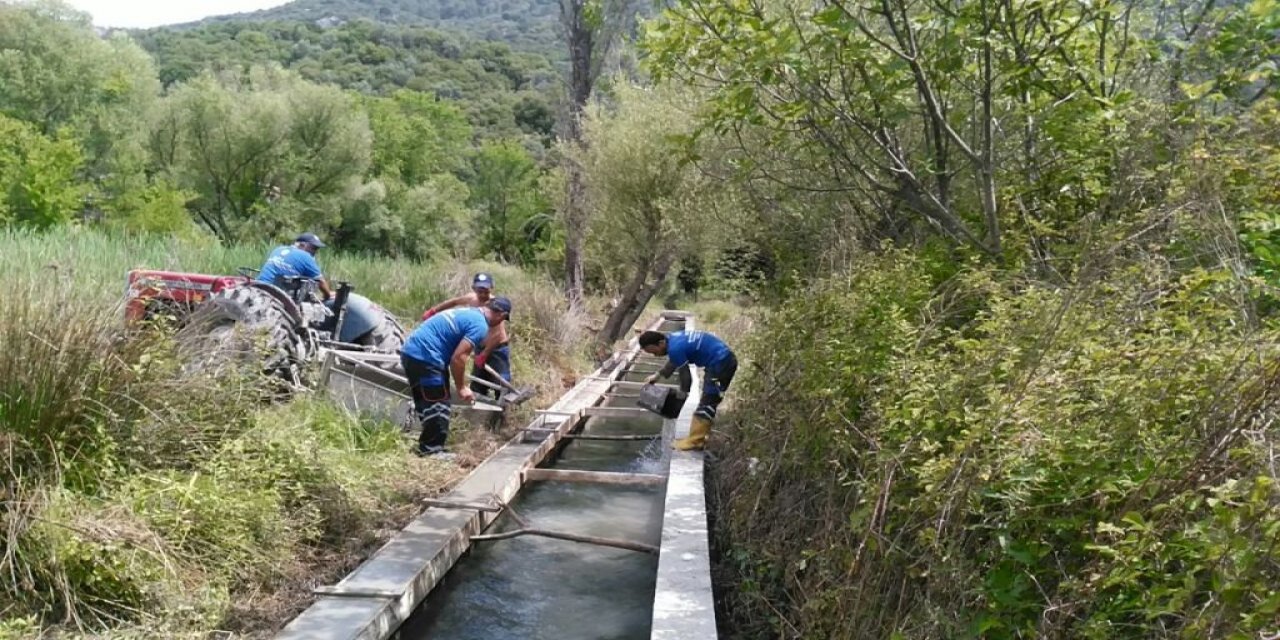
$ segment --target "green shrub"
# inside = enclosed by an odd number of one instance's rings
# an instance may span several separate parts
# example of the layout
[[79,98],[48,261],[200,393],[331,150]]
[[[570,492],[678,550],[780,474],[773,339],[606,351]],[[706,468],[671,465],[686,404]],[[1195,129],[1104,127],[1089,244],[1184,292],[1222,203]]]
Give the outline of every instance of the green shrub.
[[[281,516],[283,498],[276,489],[225,475],[197,470],[158,472],[132,477],[121,489],[117,498],[126,504],[186,558],[207,571],[213,579],[225,578],[231,586],[240,586],[253,580],[271,576],[276,566],[288,560],[295,533]],[[245,474],[252,475],[255,469],[243,469]]]
[[195,612],[180,581],[185,565],[167,542],[127,509],[65,491],[24,493],[22,517],[10,511],[8,534],[16,542],[5,559],[7,580],[3,583],[7,598],[52,619],[61,618],[91,627],[142,619],[156,611],[167,611],[175,618]]
[[0,640],[24,640],[40,637],[41,627],[36,616],[29,616],[11,617],[0,621]]
[[1116,267],[1094,279],[1064,289],[971,270],[934,284],[908,255],[866,257],[849,275],[798,296],[767,317],[745,350],[748,366],[731,413],[722,418],[722,462],[715,479],[720,526],[716,546],[728,550],[721,563],[737,587],[729,601],[743,636],[955,638],[1076,637],[1096,638],[1249,637],[1274,626],[1279,576],[1280,493],[1265,463],[1266,426],[1277,412],[1274,335],[1251,330],[1238,308],[1239,293],[1230,272],[1197,270],[1179,275],[1155,260]]

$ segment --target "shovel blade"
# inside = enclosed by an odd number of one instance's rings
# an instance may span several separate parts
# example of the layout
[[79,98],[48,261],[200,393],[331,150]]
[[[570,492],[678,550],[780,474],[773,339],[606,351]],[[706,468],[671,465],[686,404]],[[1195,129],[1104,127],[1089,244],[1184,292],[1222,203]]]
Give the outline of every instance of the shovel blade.
[[505,405],[516,405],[524,402],[530,399],[534,396],[534,391],[530,388],[524,388],[517,391],[509,391],[503,394],[500,400],[500,404]]

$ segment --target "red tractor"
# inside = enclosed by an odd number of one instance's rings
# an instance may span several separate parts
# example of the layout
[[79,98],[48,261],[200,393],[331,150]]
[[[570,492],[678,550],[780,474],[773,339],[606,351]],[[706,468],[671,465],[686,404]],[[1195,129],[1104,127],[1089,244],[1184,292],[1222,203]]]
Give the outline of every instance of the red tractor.
[[396,353],[404,343],[404,330],[395,317],[367,298],[353,293],[349,284],[341,281],[333,300],[321,300],[314,281],[304,278],[287,278],[278,286],[251,279],[251,269],[241,269],[238,276],[223,276],[136,269],[127,273],[125,320],[134,323],[165,316],[177,324],[184,343],[198,344],[202,354],[250,353],[244,338],[254,338],[253,351],[265,358],[264,370],[298,384],[305,364],[317,356],[321,348]]

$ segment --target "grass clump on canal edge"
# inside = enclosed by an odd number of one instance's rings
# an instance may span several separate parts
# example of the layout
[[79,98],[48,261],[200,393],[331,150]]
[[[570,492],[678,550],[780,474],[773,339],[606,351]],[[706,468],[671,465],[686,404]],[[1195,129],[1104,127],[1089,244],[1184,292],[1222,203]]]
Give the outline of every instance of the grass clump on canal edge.
[[31,619],[70,630],[156,637],[198,636],[212,631],[259,632],[277,627],[306,602],[305,586],[335,579],[417,512],[418,499],[435,493],[461,476],[459,467],[412,458],[394,426],[359,422],[323,400],[301,400],[249,416],[243,430],[181,463],[104,471],[91,490],[78,490],[55,480],[29,480],[12,487],[3,524],[8,543],[0,597],[7,618]]

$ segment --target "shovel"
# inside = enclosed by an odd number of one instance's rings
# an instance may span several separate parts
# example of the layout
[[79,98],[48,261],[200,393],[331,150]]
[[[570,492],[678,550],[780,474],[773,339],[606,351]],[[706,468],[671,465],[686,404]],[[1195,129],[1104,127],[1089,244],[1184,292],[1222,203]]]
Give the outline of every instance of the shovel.
[[[535,393],[533,389],[527,387],[523,389],[517,388],[505,379],[489,365],[485,364],[484,369],[488,373],[510,392],[502,396],[500,400],[501,404],[519,404],[533,397]],[[487,386],[494,387],[491,384]]]
[[[475,376],[467,376],[473,382],[498,392],[499,396],[499,404],[504,407],[510,405],[518,404],[527,400],[533,395],[533,390],[513,390],[510,385],[500,386],[489,381],[478,378]],[[494,375],[498,380],[505,383],[501,377]]]

